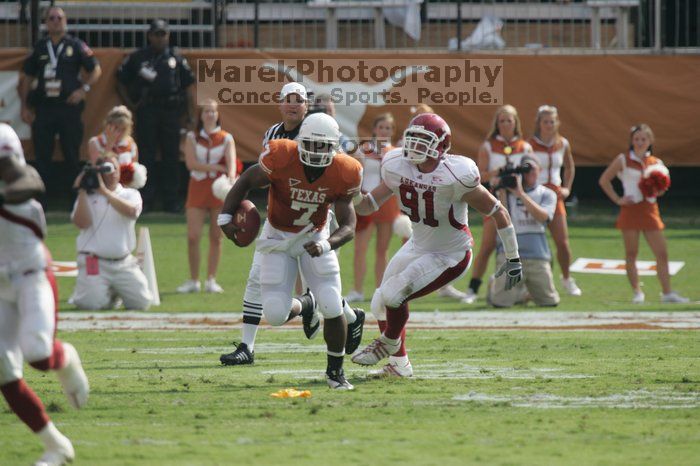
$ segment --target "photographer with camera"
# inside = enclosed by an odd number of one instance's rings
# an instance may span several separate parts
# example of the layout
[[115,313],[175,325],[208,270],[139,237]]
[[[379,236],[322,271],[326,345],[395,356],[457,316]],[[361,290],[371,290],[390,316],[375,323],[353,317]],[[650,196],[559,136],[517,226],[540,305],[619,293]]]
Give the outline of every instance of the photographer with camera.
[[[531,299],[539,306],[557,306],[560,299],[554,285],[551,267],[551,254],[546,235],[546,226],[554,216],[557,200],[556,192],[538,183],[540,167],[535,157],[528,155],[524,155],[519,166],[508,165],[501,169],[495,189],[502,204],[506,206],[511,218],[516,233],[523,270],[523,280],[517,285],[509,290],[505,290],[505,276],[490,277],[487,302],[495,307],[509,307]],[[497,246],[497,263],[502,263],[504,259],[503,247],[499,239]]]
[[76,243],[78,254],[78,276],[72,301],[80,309],[113,309],[120,298],[127,309],[147,310],[153,299],[145,276],[139,267],[136,259],[131,253],[136,246],[135,223],[142,210],[142,200],[139,191],[119,185],[120,172],[118,160],[115,156],[108,155],[97,159],[96,165],[89,164],[85,166],[82,173],[77,177],[73,186],[78,190],[78,195],[71,217],[72,221],[80,230]]

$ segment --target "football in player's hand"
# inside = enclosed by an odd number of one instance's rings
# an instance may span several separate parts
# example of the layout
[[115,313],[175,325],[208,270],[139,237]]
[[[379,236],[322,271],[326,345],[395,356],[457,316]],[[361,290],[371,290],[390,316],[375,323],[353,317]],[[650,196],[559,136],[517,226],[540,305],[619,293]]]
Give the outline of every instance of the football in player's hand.
[[234,234],[234,243],[241,248],[249,245],[256,239],[260,227],[261,219],[258,211],[255,205],[250,200],[243,200],[233,217],[232,223],[240,229]]

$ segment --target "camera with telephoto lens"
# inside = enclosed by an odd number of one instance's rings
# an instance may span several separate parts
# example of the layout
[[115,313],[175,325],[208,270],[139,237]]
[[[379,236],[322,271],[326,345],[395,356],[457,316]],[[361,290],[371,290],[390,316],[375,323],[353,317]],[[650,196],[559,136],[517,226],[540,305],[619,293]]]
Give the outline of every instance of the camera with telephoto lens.
[[115,168],[113,164],[109,162],[97,165],[87,164],[83,167],[83,176],[80,183],[80,188],[85,189],[88,194],[91,194],[99,188],[99,184],[98,175],[104,173],[110,173],[114,172]]
[[500,183],[493,189],[495,190],[511,188],[515,188],[517,185],[517,181],[516,176],[529,173],[532,168],[532,166],[528,164],[515,166],[509,162],[499,170]]

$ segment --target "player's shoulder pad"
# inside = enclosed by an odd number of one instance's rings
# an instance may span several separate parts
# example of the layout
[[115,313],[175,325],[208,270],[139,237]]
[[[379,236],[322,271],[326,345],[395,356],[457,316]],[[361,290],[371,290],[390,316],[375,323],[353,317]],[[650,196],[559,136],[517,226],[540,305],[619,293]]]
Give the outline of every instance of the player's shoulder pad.
[[362,165],[358,160],[344,153],[339,153],[334,156],[334,161],[337,162],[341,178],[345,182],[354,185],[361,181],[362,171],[363,170]]
[[259,162],[264,166],[265,171],[269,174],[274,170],[285,170],[291,163],[298,158],[296,144],[294,141],[279,139],[268,141],[265,150],[260,158]]
[[393,149],[389,151],[382,157],[381,164],[381,171],[388,170],[392,171],[396,169],[403,159],[403,148],[399,147]]
[[475,162],[470,157],[459,155],[449,154],[444,157],[443,161],[446,168],[455,178],[455,180],[467,188],[472,189],[477,187],[481,183],[479,170]]

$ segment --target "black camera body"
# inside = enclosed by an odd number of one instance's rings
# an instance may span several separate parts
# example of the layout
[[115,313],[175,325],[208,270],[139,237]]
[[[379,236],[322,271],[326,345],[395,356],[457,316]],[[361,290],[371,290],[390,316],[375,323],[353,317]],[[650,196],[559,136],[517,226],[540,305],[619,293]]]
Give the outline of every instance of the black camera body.
[[85,189],[88,194],[91,194],[99,188],[99,184],[98,175],[104,173],[110,173],[115,169],[111,164],[107,165],[98,165],[86,164],[83,168],[83,176],[80,183],[80,188]]
[[509,162],[499,170],[500,183],[493,189],[495,190],[511,188],[515,188],[517,185],[517,181],[516,176],[529,173],[532,169],[531,165],[519,166],[521,165],[515,166]]

